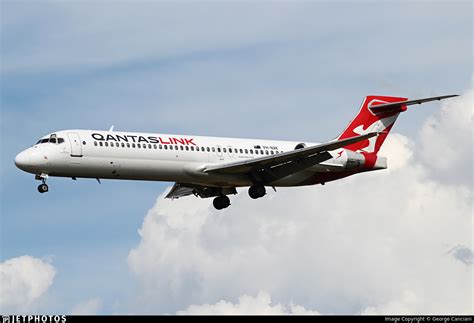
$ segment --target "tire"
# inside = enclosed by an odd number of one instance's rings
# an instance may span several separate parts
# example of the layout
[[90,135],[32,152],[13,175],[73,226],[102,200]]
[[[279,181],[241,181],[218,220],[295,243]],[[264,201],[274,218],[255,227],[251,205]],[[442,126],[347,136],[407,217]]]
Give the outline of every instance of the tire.
[[260,185],[254,185],[250,187],[248,191],[249,196],[253,199],[257,199],[262,197],[266,194],[266,190],[264,186]]
[[213,204],[216,209],[219,210],[226,208],[230,205],[230,199],[226,196],[224,195],[216,197],[213,201]]
[[40,193],[44,193],[48,191],[49,189],[47,184],[41,184],[38,186],[38,190]]

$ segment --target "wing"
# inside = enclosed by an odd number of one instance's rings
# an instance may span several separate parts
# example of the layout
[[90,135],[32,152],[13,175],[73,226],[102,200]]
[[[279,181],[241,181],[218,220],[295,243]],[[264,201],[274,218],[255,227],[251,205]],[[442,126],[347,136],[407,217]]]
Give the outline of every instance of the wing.
[[169,193],[164,197],[166,198],[173,199],[182,197],[190,195],[194,195],[203,198],[214,197],[222,194],[226,195],[233,194],[237,194],[236,188],[221,188],[204,186],[195,184],[187,183],[175,183]]
[[300,171],[325,161],[332,158],[332,156],[329,151],[344,147],[351,144],[366,140],[379,134],[374,132],[367,134],[353,137],[341,140],[304,148],[284,153],[243,161],[225,164],[213,165],[206,166],[203,171],[207,173],[213,173],[241,175],[246,174],[250,175],[256,180],[262,182],[270,182]]

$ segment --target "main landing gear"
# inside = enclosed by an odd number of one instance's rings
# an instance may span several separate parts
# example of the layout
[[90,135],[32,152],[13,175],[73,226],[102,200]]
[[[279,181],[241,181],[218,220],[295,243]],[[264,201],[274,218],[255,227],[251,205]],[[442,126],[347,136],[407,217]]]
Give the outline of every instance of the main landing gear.
[[48,175],[46,174],[42,174],[40,175],[36,175],[35,178],[37,180],[41,180],[42,182],[43,183],[38,186],[38,190],[41,194],[42,193],[48,192],[49,189],[47,183],[46,185],[46,181],[48,177]]
[[38,186],[38,190],[40,193],[44,193],[48,191],[49,189],[47,184],[41,184]]
[[230,205],[230,199],[225,195],[221,195],[214,198],[213,203],[214,207],[218,210],[220,210],[226,208]]
[[262,185],[254,185],[250,187],[248,191],[249,196],[253,199],[257,199],[262,197],[266,194],[266,190],[264,186]]
[[[213,203],[214,207],[218,210],[224,209],[230,206],[230,200],[228,196],[222,194],[214,198]],[[249,195],[252,199],[257,199],[262,197],[266,194],[266,190],[264,186],[262,185],[254,185],[250,187],[248,191]]]

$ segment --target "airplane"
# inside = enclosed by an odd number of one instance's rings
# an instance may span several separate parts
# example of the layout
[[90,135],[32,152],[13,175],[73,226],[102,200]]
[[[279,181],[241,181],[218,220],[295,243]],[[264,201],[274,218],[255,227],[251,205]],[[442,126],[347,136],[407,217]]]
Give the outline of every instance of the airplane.
[[219,210],[227,208],[231,204],[228,195],[238,194],[236,188],[249,186],[248,193],[253,200],[266,196],[266,187],[287,187],[322,184],[356,174],[388,168],[386,157],[378,156],[378,152],[400,113],[406,111],[408,106],[458,96],[449,95],[410,100],[401,97],[379,96],[372,95],[365,98],[357,115],[337,138],[322,144],[306,142],[227,138],[166,134],[124,132],[114,131],[112,126],[109,131],[93,130],[62,130],[47,135],[41,138],[31,147],[19,153],[15,159],[16,166],[23,171],[35,174],[35,179],[43,182],[37,187],[40,194],[49,191],[47,183],[48,177],[95,178],[100,184],[100,179],[140,180],[174,182],[173,186],[165,198],[173,199],[193,195],[203,198],[213,198],[213,206]]

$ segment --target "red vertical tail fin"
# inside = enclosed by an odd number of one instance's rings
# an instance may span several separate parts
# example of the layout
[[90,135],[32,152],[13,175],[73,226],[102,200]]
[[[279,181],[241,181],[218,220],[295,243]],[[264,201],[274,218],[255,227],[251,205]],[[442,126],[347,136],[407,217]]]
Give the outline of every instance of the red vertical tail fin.
[[359,151],[367,153],[372,153],[376,154],[379,150],[400,113],[406,110],[406,106],[402,105],[400,107],[387,109],[373,110],[370,108],[372,107],[389,103],[402,102],[407,100],[407,98],[382,96],[367,96],[362,103],[360,110],[356,116],[338,138],[339,140],[372,132],[382,132],[379,136],[373,137],[367,140],[352,144],[345,147],[344,148],[354,151]]

